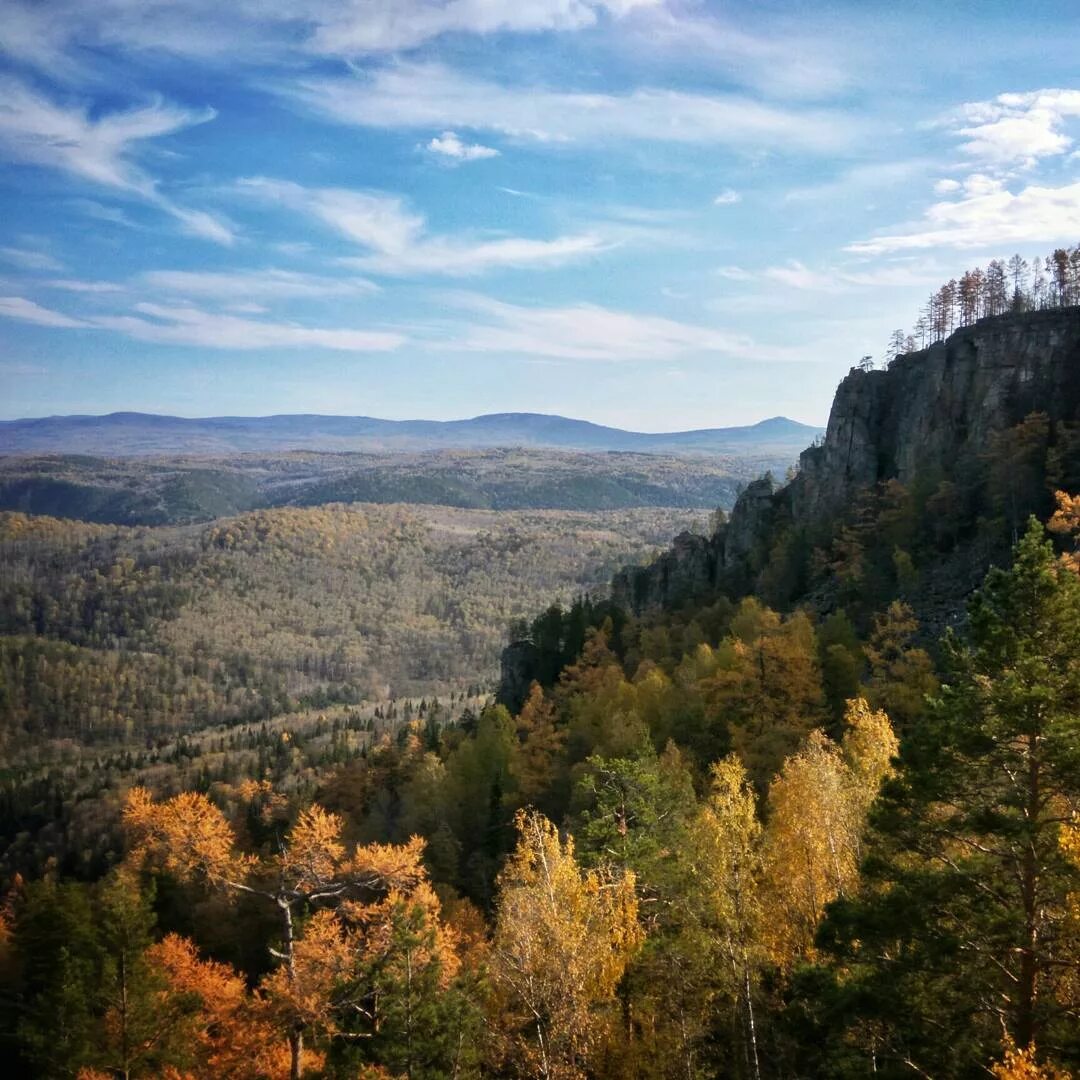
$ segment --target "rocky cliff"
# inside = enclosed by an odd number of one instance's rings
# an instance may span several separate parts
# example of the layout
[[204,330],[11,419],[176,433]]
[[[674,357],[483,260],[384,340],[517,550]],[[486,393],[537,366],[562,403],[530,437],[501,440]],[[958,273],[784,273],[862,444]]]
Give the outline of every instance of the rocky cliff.
[[612,584],[615,598],[636,613],[657,606],[678,606],[693,592],[751,582],[767,552],[769,538],[778,519],[800,528],[839,520],[861,492],[891,478],[909,485],[922,470],[945,470],[961,459],[974,460],[986,452],[995,433],[1015,425],[1033,411],[1045,412],[1051,422],[1080,420],[1080,307],[985,318],[927,349],[901,356],[883,370],[852,370],[837,389],[823,442],[802,451],[796,476],[777,489],[768,478],[749,485],[736,502],[729,520],[711,537],[681,535],[670,550],[648,567],[623,571]]

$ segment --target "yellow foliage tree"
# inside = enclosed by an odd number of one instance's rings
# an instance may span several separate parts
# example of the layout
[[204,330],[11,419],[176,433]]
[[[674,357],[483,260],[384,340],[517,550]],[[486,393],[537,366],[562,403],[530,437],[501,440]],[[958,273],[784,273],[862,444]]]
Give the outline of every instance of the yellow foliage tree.
[[706,910],[704,922],[720,946],[721,967],[717,974],[727,997],[738,1006],[745,1043],[745,1055],[753,1076],[760,1076],[754,1002],[755,985],[761,965],[759,945],[763,915],[760,901],[761,855],[761,826],[758,820],[754,790],[739,757],[732,755],[712,766],[710,790],[691,830],[692,868],[696,886],[695,893],[703,898]]
[[813,955],[814,937],[827,903],[850,894],[857,888],[862,836],[865,830],[868,811],[891,767],[898,743],[885,713],[872,710],[863,699],[852,699],[844,716],[848,727],[841,748],[819,731],[812,732],[801,750],[787,760],[768,791],[768,824],[764,844],[764,884],[774,916],[768,922],[769,945],[774,961],[784,970]]
[[538,812],[522,811],[517,816],[518,845],[499,878],[499,895],[492,952],[492,970],[510,1029],[508,1051],[516,1075],[555,1080],[573,1080],[585,1076],[588,1063],[605,1039],[616,989],[630,958],[642,940],[633,873],[613,876],[593,871],[584,874],[575,860],[572,837],[562,842],[554,825]]
[[991,1066],[990,1073],[998,1080],[1071,1080],[1071,1074],[1060,1069],[1051,1064],[1040,1064],[1036,1059],[1036,1050],[1033,1044],[1022,1050],[1010,1045],[1006,1047],[1003,1060]]
[[1072,496],[1063,491],[1055,491],[1056,511],[1046,525],[1050,531],[1063,537],[1071,543],[1071,550],[1064,552],[1062,556],[1062,562],[1075,572],[1080,573],[1080,495]]

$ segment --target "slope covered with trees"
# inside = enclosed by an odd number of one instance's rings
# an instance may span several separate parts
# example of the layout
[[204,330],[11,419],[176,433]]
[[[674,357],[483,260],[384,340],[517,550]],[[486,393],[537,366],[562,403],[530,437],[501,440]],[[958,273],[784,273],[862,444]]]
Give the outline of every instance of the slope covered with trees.
[[910,639],[912,621],[899,603],[882,612],[865,642],[840,614],[818,622],[803,613],[781,616],[752,599],[590,629],[582,654],[546,689],[536,684],[515,716],[499,705],[434,726],[417,719],[379,737],[308,796],[252,780],[163,797],[133,787],[124,806],[125,857],[97,884],[16,881],[5,900],[0,956],[9,1045],[25,1075],[246,1077],[459,1076],[556,1077],[1063,1076],[1080,1065],[1080,1011],[1078,693],[1080,685],[1080,584],[1071,555],[1077,520],[1066,499],[1054,523],[1066,552],[1060,558],[1034,520],[1019,543],[1012,570],[993,572],[972,604],[967,630],[946,640],[941,670]]
[[536,448],[387,453],[290,453],[220,457],[94,457],[70,454],[0,456],[0,509],[129,526],[199,523],[259,508],[318,505],[338,502],[409,503],[500,510],[554,509],[592,511],[653,507],[712,508],[732,505],[739,486],[768,468],[785,470],[808,439],[799,442],[748,444],[731,452],[709,453],[690,448],[690,453],[572,452]]
[[335,505],[259,511],[200,527],[131,529],[17,514],[0,514],[0,846],[0,863],[7,871],[37,867],[51,855],[84,873],[116,845],[117,791],[136,780],[167,792],[183,781],[204,786],[213,778],[277,775],[310,787],[310,774],[361,750],[368,726],[407,721],[438,696],[443,712],[457,712],[476,701],[496,675],[500,648],[510,623],[559,595],[566,601],[603,583],[624,559],[645,559],[687,520],[683,511],[649,510],[586,514],[465,511],[429,507]]

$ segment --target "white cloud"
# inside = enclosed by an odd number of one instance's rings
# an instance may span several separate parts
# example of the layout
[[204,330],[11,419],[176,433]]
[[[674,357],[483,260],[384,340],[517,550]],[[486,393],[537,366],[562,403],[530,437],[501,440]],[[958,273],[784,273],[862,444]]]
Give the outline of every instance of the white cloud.
[[935,194],[942,195],[952,194],[958,191],[962,188],[961,182],[950,178],[944,178],[935,182],[933,190]]
[[831,265],[814,270],[797,260],[789,260],[786,264],[767,268],[760,273],[762,278],[801,291],[837,294],[865,289],[878,289],[884,287],[903,287],[937,282],[943,272],[942,268],[932,263],[925,262],[878,265],[870,269],[864,269]]
[[192,306],[170,306],[141,302],[134,307],[140,316],[99,316],[92,320],[95,326],[120,332],[136,340],[147,342],[242,350],[311,347],[350,352],[389,351],[398,347],[406,341],[401,334],[394,332],[304,327],[292,324],[257,321],[236,316],[206,312]]
[[1080,181],[1058,187],[1030,184],[1014,194],[998,182],[979,176],[970,179],[960,197],[931,204],[921,220],[887,234],[855,242],[847,246],[847,251],[867,255],[878,255],[891,252],[946,247],[966,249],[997,247],[1006,244],[1073,242],[1080,231]]
[[365,246],[384,252],[398,252],[406,249],[419,239],[424,230],[425,222],[423,217],[408,210],[402,198],[382,193],[333,188],[308,188],[293,182],[260,177],[240,179],[237,186],[239,191],[292,208],[315,217],[336,231]]
[[178,206],[159,191],[157,182],[130,160],[141,142],[208,121],[216,115],[213,110],[190,111],[158,101],[145,107],[91,117],[86,107],[66,107],[56,104],[13,77],[0,78],[0,147],[15,161],[54,169],[146,201],[179,221],[187,232],[228,246],[235,236],[226,224],[206,212]]
[[765,278],[796,289],[821,289],[827,282],[817,272],[813,271],[797,260],[791,260],[787,265],[770,267],[762,273]]
[[736,265],[716,267],[713,272],[717,275],[726,279],[741,282],[753,280],[754,275],[745,269]]
[[1067,120],[1080,118],[1080,90],[1043,89],[1024,93],[1004,93],[989,101],[967,103],[949,115],[945,122],[962,140],[961,149],[967,156],[991,166],[1033,168],[1041,158],[1064,154],[1073,144],[1073,139],[1062,130]]
[[779,95],[795,98],[824,98],[848,87],[863,53],[854,40],[852,20],[846,20],[844,39],[817,28],[818,20],[778,17],[770,18],[763,32],[753,33],[750,19],[736,15],[724,17],[721,4],[682,4],[659,4],[627,26],[623,36],[632,40],[652,59],[659,55],[683,68],[694,60],[713,71],[721,70],[726,81],[733,81],[763,91],[771,97]]
[[446,33],[461,32],[476,34],[578,30],[595,25],[601,12],[621,17],[636,9],[656,5],[660,0],[458,0],[360,0],[356,3],[305,5],[319,9],[320,21],[308,43],[308,49],[323,54],[348,56],[413,49]]
[[29,270],[58,271],[64,269],[64,264],[51,255],[43,251],[5,246],[0,248],[0,258],[9,263]]
[[282,93],[341,123],[378,128],[427,128],[497,132],[507,136],[553,142],[570,141],[599,144],[623,140],[709,144],[724,146],[830,151],[845,145],[855,131],[849,119],[836,112],[776,108],[739,95],[708,95],[649,88],[618,94],[559,91],[533,86],[508,86],[480,80],[437,64],[399,64],[361,72],[348,79],[310,79],[282,87]]
[[624,312],[585,303],[553,308],[531,308],[504,303],[482,297],[456,297],[456,302],[491,320],[488,324],[475,325],[450,346],[468,351],[509,353],[588,361],[668,360],[692,353],[716,353],[731,357],[763,359],[791,358],[787,351],[765,348],[746,336],[723,330],[675,321],[662,317]]
[[723,206],[732,205],[740,202],[742,197],[740,193],[732,189],[728,188],[719,193],[713,200],[714,205],[719,206]]
[[564,236],[549,240],[508,237],[489,239],[427,235],[425,218],[409,209],[400,197],[376,192],[306,188],[293,182],[251,177],[239,182],[239,190],[286,205],[320,220],[349,239],[370,250],[366,255],[341,259],[342,264],[359,270],[395,276],[417,274],[473,275],[492,269],[558,265],[602,250],[605,244],[595,235]]
[[120,283],[101,281],[88,281],[73,279],[51,279],[41,283],[48,287],[77,293],[92,294],[114,293],[124,291],[124,287]]
[[0,316],[45,327],[98,329],[116,332],[137,341],[159,344],[196,346],[205,348],[243,350],[283,348],[319,348],[348,352],[384,352],[398,348],[407,339],[398,332],[300,326],[291,323],[269,322],[204,311],[193,306],[172,306],[149,303],[138,303],[134,309],[139,315],[97,315],[76,319],[21,297],[0,297]]
[[30,0],[6,0],[0,31],[0,50],[56,76],[72,79],[87,77],[87,50],[106,46],[130,52],[163,52],[179,56],[254,63],[300,51],[329,56],[354,57],[412,50],[447,34],[531,33],[580,30],[596,26],[603,16],[619,19],[637,10],[662,4],[664,0],[347,0],[239,0],[225,5],[215,0],[99,0],[52,0],[47,6]]
[[465,144],[453,131],[445,131],[441,136],[433,137],[426,145],[427,150],[435,155],[463,162],[491,158],[499,155],[499,150],[479,144]]
[[434,238],[400,251],[377,252],[367,256],[341,260],[346,264],[362,270],[396,276],[415,274],[445,274],[455,276],[469,276],[500,268],[552,267],[602,251],[606,246],[596,235],[563,236],[550,241],[521,238],[508,238],[471,242],[447,238]]
[[140,275],[140,281],[154,288],[186,296],[225,300],[280,300],[298,298],[313,299],[354,295],[379,291],[373,282],[354,277],[335,278],[294,272],[271,268],[227,272],[162,270],[148,271]]
[[21,297],[0,297],[0,317],[2,317],[46,327],[69,328],[84,327],[85,323]]

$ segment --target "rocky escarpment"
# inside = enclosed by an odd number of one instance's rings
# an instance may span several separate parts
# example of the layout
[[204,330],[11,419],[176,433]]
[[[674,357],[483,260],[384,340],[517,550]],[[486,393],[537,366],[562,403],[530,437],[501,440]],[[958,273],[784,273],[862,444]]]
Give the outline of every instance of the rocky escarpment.
[[649,567],[624,571],[613,582],[614,597],[633,612],[680,605],[692,593],[701,596],[707,589],[749,587],[767,555],[769,540],[778,519],[799,528],[840,520],[863,491],[891,478],[909,485],[924,469],[948,472],[958,460],[974,460],[987,451],[994,434],[1017,424],[1034,411],[1044,412],[1051,422],[1080,420],[1080,307],[992,317],[965,327],[927,349],[901,356],[883,370],[852,370],[837,389],[823,442],[802,451],[796,476],[778,489],[767,479],[750,484],[737,501],[729,520],[711,537],[684,535]]

